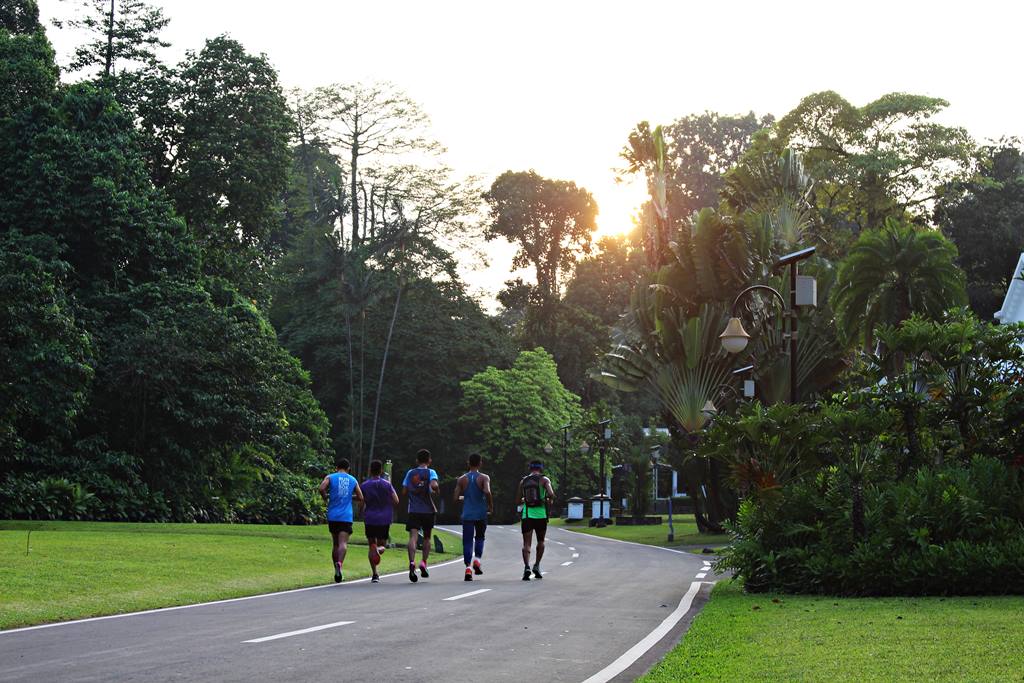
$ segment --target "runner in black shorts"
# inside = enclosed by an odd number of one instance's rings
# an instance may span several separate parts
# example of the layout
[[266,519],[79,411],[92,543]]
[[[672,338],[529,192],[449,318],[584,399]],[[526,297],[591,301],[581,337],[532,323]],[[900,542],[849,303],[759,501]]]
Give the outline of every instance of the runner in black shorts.
[[530,557],[533,533],[537,535],[537,550],[536,561],[532,568],[532,575],[538,579],[544,578],[540,569],[540,563],[544,553],[546,532],[548,523],[548,501],[554,500],[554,493],[549,479],[542,474],[543,466],[540,461],[535,460],[530,463],[530,473],[520,481],[517,496],[522,505],[522,522],[524,573],[522,579],[528,582],[531,578]]
[[383,468],[381,460],[372,460],[369,467],[370,478],[362,483],[361,488],[364,499],[364,523],[368,544],[368,557],[372,572],[371,583],[379,583],[380,579],[377,569],[387,545],[390,527],[393,517],[394,507],[399,503],[399,498],[390,481],[382,476]]
[[431,454],[425,448],[417,452],[417,467],[410,469],[403,480],[403,487],[408,497],[408,520],[405,527],[409,533],[408,549],[409,565],[409,578],[414,584],[417,580],[415,560],[417,545],[418,531],[423,531],[422,559],[419,566],[420,577],[429,577],[426,561],[429,555],[431,535],[434,525],[436,510],[431,494],[439,491],[437,472],[430,468]]

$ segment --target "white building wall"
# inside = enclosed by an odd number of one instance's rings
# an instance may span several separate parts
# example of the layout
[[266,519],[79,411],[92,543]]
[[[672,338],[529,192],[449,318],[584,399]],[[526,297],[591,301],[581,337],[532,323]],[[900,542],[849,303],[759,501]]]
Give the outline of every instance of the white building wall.
[[1024,270],[1024,253],[1022,253],[1014,271],[1011,275],[1010,283],[1002,307],[993,317],[1001,324],[1024,322],[1024,282],[1020,279]]

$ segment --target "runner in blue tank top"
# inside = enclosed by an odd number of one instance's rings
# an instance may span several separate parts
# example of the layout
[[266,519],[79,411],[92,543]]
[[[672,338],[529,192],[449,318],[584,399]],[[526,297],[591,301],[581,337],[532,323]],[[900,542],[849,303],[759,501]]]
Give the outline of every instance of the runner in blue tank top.
[[457,480],[454,495],[456,501],[463,500],[462,517],[462,532],[465,569],[465,581],[472,581],[474,572],[478,575],[482,574],[481,564],[487,523],[487,515],[493,511],[493,502],[489,476],[479,471],[483,458],[477,453],[472,453],[468,459],[469,471]]
[[334,579],[336,583],[342,582],[342,566],[347,550],[347,542],[352,532],[353,512],[353,499],[362,503],[363,497],[357,480],[347,472],[351,463],[345,458],[341,458],[336,462],[337,472],[327,475],[319,486],[319,492],[327,504],[327,520],[332,539],[332,559],[335,570]]

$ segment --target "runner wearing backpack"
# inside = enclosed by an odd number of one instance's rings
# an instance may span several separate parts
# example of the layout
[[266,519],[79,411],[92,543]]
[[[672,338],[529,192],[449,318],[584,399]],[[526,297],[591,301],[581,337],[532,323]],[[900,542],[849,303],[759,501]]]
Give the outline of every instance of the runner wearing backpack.
[[530,473],[519,482],[517,499],[522,503],[522,523],[524,572],[522,580],[527,581],[531,580],[531,570],[530,561],[533,532],[537,532],[536,561],[532,568],[532,575],[538,579],[544,578],[539,566],[544,553],[546,532],[548,523],[548,501],[554,500],[554,492],[549,479],[542,474],[543,464],[537,459],[529,464]]
[[403,481],[403,487],[408,499],[408,520],[405,527],[409,533],[408,549],[409,565],[409,580],[414,583],[418,580],[415,563],[417,540],[419,532],[423,533],[422,558],[419,567],[420,575],[424,578],[430,577],[427,567],[432,531],[435,523],[436,509],[431,494],[439,491],[437,472],[430,468],[431,454],[427,449],[421,449],[417,454],[417,467],[411,469],[407,472]]

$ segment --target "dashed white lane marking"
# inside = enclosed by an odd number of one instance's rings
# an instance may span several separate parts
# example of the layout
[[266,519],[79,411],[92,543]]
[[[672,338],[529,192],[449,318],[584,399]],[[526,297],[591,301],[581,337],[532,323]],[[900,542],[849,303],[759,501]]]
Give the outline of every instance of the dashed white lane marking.
[[556,544],[564,546],[565,544],[562,542],[558,541],[554,541]]
[[561,563],[561,566],[569,566],[573,564],[573,561],[568,561]]
[[304,634],[356,623],[353,621],[341,621],[328,624],[287,632],[259,638],[243,641],[245,643],[251,643],[255,644]]
[[577,552],[572,554],[572,558],[576,559],[577,558],[579,557],[579,553]]
[[569,549],[570,551],[574,551],[577,549],[574,547],[570,546]]
[[[302,592],[329,589],[338,590],[354,584],[370,582],[370,576],[338,584],[332,583],[247,596],[139,611],[108,615],[4,630],[0,630],[0,636],[28,631],[53,628],[85,623],[174,611],[260,599]],[[463,562],[460,557],[440,564],[433,565],[432,569]],[[405,576],[406,571],[401,571],[383,575],[382,578]]]
[[677,554],[692,556],[692,554],[687,552],[664,547],[645,544],[600,536],[593,534],[587,534],[558,527],[556,527],[559,531],[575,535],[585,536],[591,539],[627,544],[655,550],[665,551]]
[[481,589],[443,599],[443,601],[454,601],[473,596],[487,592],[493,589],[485,588],[487,589]]
[[634,663],[659,641],[684,617],[691,607],[693,601],[703,584],[695,581],[691,583],[690,587],[681,600],[678,606],[662,623],[643,639],[606,667],[584,681],[584,683],[606,683],[614,678]]
[[696,574],[695,578],[699,579],[703,579],[707,576],[707,572],[701,572]]

